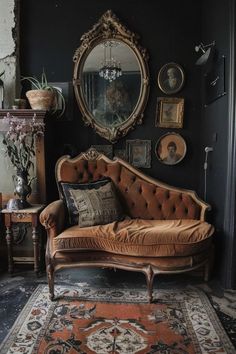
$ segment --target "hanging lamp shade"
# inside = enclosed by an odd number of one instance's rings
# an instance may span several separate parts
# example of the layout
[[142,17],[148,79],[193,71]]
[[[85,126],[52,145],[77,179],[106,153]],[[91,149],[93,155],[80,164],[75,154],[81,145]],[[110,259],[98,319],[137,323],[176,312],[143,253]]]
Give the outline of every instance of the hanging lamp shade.
[[195,63],[195,65],[197,65],[201,66],[206,64],[212,57],[214,53],[215,40],[212,43],[205,45],[202,43],[198,44],[200,45],[195,46],[195,51],[201,53],[201,55]]

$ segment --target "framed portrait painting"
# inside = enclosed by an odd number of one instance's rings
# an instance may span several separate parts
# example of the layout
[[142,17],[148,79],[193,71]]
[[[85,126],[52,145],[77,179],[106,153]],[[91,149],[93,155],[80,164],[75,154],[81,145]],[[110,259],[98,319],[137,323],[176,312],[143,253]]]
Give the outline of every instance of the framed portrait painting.
[[129,163],[136,167],[149,168],[151,167],[151,140],[141,140],[138,139],[134,140],[127,140],[126,143],[126,152]]
[[159,97],[157,99],[156,118],[155,125],[159,127],[168,128],[182,128],[183,126],[184,103],[184,98],[173,98]]
[[162,92],[166,94],[173,94],[179,92],[182,88],[184,84],[185,79],[184,72],[181,66],[180,65],[173,62],[172,62],[165,64],[160,70],[158,74],[158,85]]
[[168,165],[175,165],[182,161],[186,154],[187,149],[185,140],[184,140],[182,136],[176,133],[172,132],[164,135],[160,137],[156,144],[155,148],[155,152],[158,159],[161,163]]

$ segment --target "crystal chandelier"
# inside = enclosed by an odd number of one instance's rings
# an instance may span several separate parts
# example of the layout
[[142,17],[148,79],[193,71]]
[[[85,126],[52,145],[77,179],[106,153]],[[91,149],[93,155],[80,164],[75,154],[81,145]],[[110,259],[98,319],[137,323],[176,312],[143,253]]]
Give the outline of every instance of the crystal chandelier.
[[118,43],[113,41],[107,41],[103,43],[104,51],[104,60],[101,64],[101,66],[99,70],[99,76],[110,82],[114,81],[116,79],[122,75],[122,71],[121,67],[120,62],[117,62],[112,56],[112,47],[114,47],[118,45]]

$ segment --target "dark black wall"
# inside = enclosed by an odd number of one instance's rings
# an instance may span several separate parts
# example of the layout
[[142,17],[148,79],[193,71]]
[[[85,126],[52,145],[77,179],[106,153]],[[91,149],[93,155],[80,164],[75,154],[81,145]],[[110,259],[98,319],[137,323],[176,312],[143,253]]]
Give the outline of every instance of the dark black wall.
[[[125,147],[125,140],[135,138],[152,140],[152,168],[147,170],[147,173],[168,183],[187,188],[198,189],[198,156],[200,108],[200,83],[197,70],[194,64],[196,57],[194,46],[200,40],[200,29],[201,5],[195,1],[142,1],[106,1],[99,2],[95,0],[81,1],[72,0],[68,1],[42,1],[23,0],[21,4],[21,75],[39,75],[44,67],[49,80],[54,82],[71,81],[73,73],[73,65],[72,58],[75,50],[80,44],[80,37],[94,25],[106,10],[111,9],[128,28],[140,35],[142,46],[146,47],[150,56],[149,64],[150,68],[150,95],[142,124],[115,145],[119,148]],[[184,128],[176,131],[186,139],[188,150],[186,157],[180,164],[173,167],[160,164],[154,153],[155,144],[161,135],[168,132],[168,129],[159,129],[154,126],[157,96],[164,96],[157,86],[157,74],[162,65],[171,61],[176,62],[183,66],[186,76],[186,82],[182,91],[175,96],[185,98],[185,107]],[[65,123],[55,123],[56,132],[60,147],[58,152],[62,153],[63,143],[70,143],[75,144],[79,151],[85,150],[92,144],[105,144],[110,143],[98,135],[90,128],[84,126],[79,109],[75,106],[74,110],[73,121]]]
[[[203,77],[205,68],[199,68],[194,64],[199,55],[195,53],[194,46],[202,41],[206,43],[216,40],[216,47],[220,54],[226,55],[226,86],[230,75],[228,67],[229,53],[229,4],[231,0],[219,1],[171,0],[167,1],[125,0],[116,1],[112,0],[99,1],[95,0],[78,1],[74,0],[41,1],[23,0],[21,4],[21,15],[20,28],[21,34],[20,51],[21,75],[39,75],[45,69],[49,81],[56,82],[67,82],[72,80],[73,70],[72,58],[76,48],[80,45],[80,39],[83,33],[89,31],[107,9],[111,9],[128,28],[141,36],[140,42],[148,51],[150,58],[149,62],[150,76],[150,94],[142,125],[138,126],[124,138],[116,144],[116,148],[124,148],[126,139],[150,139],[152,143],[152,167],[145,172],[167,183],[177,186],[196,190],[203,198],[203,179],[204,147],[213,145],[214,151],[209,157],[208,186],[207,200],[214,207],[210,217],[217,229],[217,250],[222,249],[221,260],[227,255],[227,245],[224,238],[224,217],[227,165],[226,161],[228,128],[228,94],[206,108],[203,107],[204,100],[203,93]],[[174,166],[167,166],[160,163],[157,159],[154,152],[155,145],[159,137],[170,130],[157,128],[154,126],[157,96],[165,96],[159,89],[157,83],[157,75],[160,68],[165,64],[172,61],[178,63],[184,68],[186,79],[184,87],[176,96],[185,98],[184,128],[174,130],[186,138],[187,148],[187,155],[182,162]],[[84,127],[79,109],[75,103],[72,110],[73,121],[63,122],[55,120],[50,122],[50,135],[48,141],[52,140],[53,145],[48,144],[47,156],[53,155],[52,162],[64,152],[64,145],[69,143],[75,146],[78,152],[86,149],[92,144],[109,144],[89,127]],[[224,277],[225,265],[219,262],[223,277]],[[55,178],[52,171],[50,178]],[[52,197],[57,191],[53,190]]]
[[[211,43],[214,39],[216,42],[216,54],[213,59],[212,65],[222,56],[225,56],[225,85],[226,95],[215,101],[206,107],[202,104],[201,124],[202,130],[200,146],[212,146],[214,150],[209,156],[209,168],[207,176],[208,187],[207,190],[207,200],[212,205],[213,211],[211,216],[213,222],[216,227],[216,251],[217,265],[220,270],[220,274],[223,286],[232,287],[232,281],[228,275],[232,272],[228,265],[233,261],[228,258],[231,257],[229,250],[232,246],[230,238],[233,236],[229,234],[229,223],[231,218],[234,218],[234,210],[231,205],[229,209],[229,198],[231,193],[233,193],[233,189],[228,190],[227,185],[230,172],[228,164],[228,157],[232,152],[232,146],[229,140],[229,133],[230,119],[236,119],[230,115],[229,108],[229,104],[232,93],[230,86],[231,45],[230,40],[233,28],[230,18],[232,0],[219,1],[207,0],[203,2],[202,33],[202,39],[204,43]],[[204,89],[204,75],[209,68],[202,68],[202,80]],[[203,102],[205,102],[204,91],[203,89]]]

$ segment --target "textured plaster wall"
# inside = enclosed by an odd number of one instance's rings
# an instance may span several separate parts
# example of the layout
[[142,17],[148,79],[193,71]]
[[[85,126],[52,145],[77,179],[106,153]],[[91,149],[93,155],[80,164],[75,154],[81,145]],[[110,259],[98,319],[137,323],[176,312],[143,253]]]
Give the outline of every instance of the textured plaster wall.
[[[18,0],[0,0],[0,72],[5,71],[2,79],[4,83],[4,108],[11,108],[16,96],[17,79],[18,61],[17,36],[18,38],[17,21],[17,6]],[[11,176],[9,179],[9,176],[13,175],[13,171],[9,163],[8,159],[6,159],[3,152],[2,138],[2,134],[0,131],[0,190],[4,193],[9,193],[13,191],[14,185]]]
[[17,46],[18,28],[18,20],[17,22],[18,12],[17,10],[18,6],[18,0],[0,0],[0,72],[5,71],[4,75],[2,78],[4,83],[5,91],[4,104],[4,108],[11,108],[18,91],[17,82],[18,75],[17,73],[19,65],[18,64],[18,50]]

